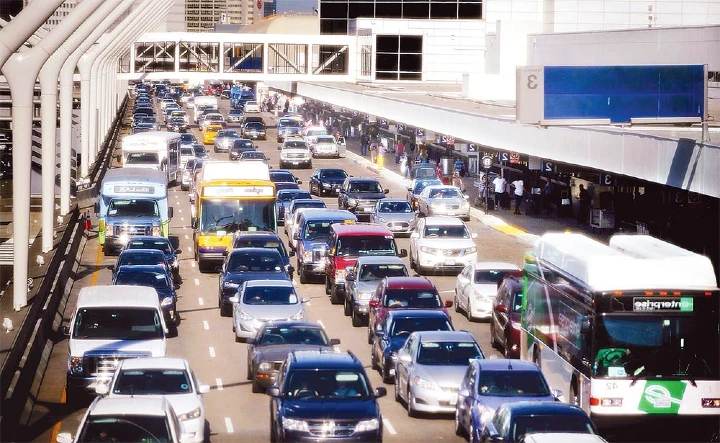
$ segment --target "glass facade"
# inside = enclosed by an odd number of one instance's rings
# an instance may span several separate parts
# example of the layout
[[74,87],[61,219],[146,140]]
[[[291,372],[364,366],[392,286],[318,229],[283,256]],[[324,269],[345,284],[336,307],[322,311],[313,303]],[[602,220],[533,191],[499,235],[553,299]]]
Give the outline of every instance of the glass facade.
[[423,36],[376,35],[376,79],[381,80],[422,80],[422,60]]

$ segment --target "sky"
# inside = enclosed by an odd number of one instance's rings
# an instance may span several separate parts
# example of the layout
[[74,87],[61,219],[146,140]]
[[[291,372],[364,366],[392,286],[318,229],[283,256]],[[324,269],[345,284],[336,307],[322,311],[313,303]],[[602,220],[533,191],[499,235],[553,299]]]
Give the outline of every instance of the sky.
[[318,0],[275,0],[277,4],[277,13],[280,14],[290,12],[313,13],[313,8],[317,8]]

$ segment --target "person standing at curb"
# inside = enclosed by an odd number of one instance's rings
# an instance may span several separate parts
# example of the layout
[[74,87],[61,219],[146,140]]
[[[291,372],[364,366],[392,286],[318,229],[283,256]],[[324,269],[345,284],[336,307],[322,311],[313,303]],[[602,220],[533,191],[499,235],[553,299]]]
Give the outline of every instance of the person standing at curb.
[[510,186],[514,188],[514,198],[515,202],[514,215],[521,215],[520,207],[524,193],[524,183],[522,179],[519,179],[512,182]]
[[499,209],[503,199],[503,195],[505,194],[507,183],[501,172],[501,174],[494,179],[492,183],[494,188],[495,198],[495,208]]

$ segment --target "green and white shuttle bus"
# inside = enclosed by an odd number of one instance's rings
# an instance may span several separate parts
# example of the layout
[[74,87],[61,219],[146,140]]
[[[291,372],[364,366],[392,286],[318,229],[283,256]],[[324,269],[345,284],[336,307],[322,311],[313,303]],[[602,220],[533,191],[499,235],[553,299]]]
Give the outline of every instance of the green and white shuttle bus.
[[536,362],[553,388],[569,393],[568,400],[581,406],[601,428],[637,422],[650,422],[652,418],[677,416],[685,421],[692,418],[717,424],[720,417],[720,294],[712,264],[708,258],[648,236],[617,235],[606,245],[580,234],[568,233],[550,233],[542,236],[525,256],[523,295],[521,318],[521,358]]

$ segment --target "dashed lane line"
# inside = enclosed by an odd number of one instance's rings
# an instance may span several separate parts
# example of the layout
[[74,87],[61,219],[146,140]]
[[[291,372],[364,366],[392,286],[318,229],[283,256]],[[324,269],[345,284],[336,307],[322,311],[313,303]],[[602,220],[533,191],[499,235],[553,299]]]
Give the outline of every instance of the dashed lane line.
[[185,234],[184,237],[186,240],[189,240],[189,235]]
[[218,391],[222,391],[224,388],[222,383],[222,379],[220,378],[216,378],[216,388]]
[[205,330],[209,330],[209,324],[207,320],[204,320],[203,323],[203,327]]
[[192,247],[190,246],[187,247],[188,252],[192,252]]
[[182,209],[180,208],[178,208],[178,212],[181,213],[182,213]]
[[396,431],[388,419],[384,418],[383,417],[383,422],[385,426],[385,429],[393,435],[396,435],[397,433]]
[[321,320],[317,320],[317,323],[324,329],[325,327],[322,321]]
[[180,217],[181,221],[185,221],[184,217]]
[[214,347],[209,347],[209,354],[211,358],[215,358],[216,356],[215,350]]
[[228,433],[234,433],[234,429],[230,417],[225,417],[224,421],[225,421],[226,428]]
[[199,279],[197,278],[194,279],[194,284],[197,286],[201,285],[200,284]]
[[202,306],[204,305],[204,301],[202,297],[199,297],[198,300],[199,305]]
[[193,261],[191,262],[190,263],[190,264],[192,268],[195,268],[196,265],[194,261]]

